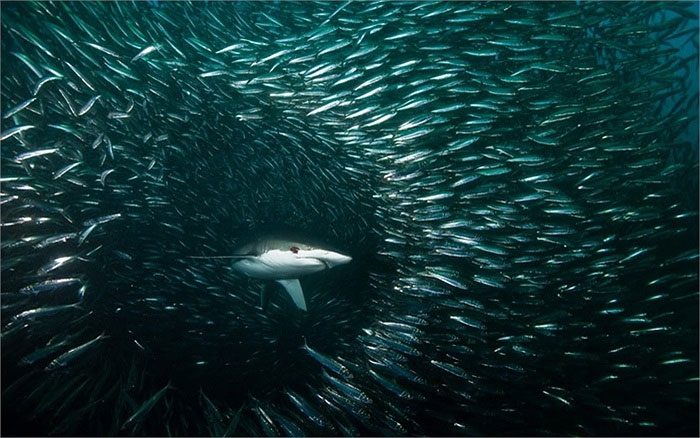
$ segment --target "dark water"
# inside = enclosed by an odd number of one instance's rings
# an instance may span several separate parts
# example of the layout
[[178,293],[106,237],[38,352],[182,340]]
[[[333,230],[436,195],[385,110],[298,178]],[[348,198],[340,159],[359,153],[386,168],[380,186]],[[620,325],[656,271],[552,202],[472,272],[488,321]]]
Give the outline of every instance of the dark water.
[[[2,301],[2,435],[218,435],[698,435],[698,3],[563,3],[353,3],[261,2],[23,3],[2,3],[1,65]],[[353,262],[301,279],[309,311],[299,311],[279,287],[264,312],[259,305],[265,282],[235,274],[226,260],[188,257],[230,255],[244,242],[269,233],[308,236],[353,257]]]

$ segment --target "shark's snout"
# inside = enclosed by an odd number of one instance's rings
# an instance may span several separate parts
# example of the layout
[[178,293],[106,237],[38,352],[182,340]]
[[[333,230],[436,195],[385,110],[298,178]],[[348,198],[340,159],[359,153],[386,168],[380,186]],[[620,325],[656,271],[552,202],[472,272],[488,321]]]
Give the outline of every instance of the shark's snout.
[[328,251],[326,257],[322,260],[330,267],[346,264],[352,261],[352,257],[342,254],[330,251]]

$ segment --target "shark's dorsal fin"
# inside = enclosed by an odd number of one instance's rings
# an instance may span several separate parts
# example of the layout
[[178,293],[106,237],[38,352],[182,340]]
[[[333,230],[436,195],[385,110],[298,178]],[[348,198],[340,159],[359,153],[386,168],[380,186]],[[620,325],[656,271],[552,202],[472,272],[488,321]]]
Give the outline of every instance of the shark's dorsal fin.
[[302,288],[298,279],[281,279],[276,281],[284,287],[290,296],[297,307],[298,308],[305,311],[307,310]]

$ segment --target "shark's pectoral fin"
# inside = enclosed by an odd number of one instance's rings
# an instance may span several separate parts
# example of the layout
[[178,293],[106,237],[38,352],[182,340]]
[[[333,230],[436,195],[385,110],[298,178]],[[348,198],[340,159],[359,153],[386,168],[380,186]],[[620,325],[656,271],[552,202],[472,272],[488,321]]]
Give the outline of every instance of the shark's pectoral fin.
[[302,310],[306,311],[307,309],[302,289],[300,283],[298,279],[284,279],[280,280],[275,280],[279,283],[284,287],[290,296],[297,307]]

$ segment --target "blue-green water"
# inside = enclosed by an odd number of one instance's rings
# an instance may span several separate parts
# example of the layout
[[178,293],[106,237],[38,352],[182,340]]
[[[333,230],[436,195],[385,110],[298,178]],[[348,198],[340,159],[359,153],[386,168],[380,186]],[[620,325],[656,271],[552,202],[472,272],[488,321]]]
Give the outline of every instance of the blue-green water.
[[[261,2],[23,3],[2,3],[1,97],[2,417],[2,435],[246,435],[698,435],[698,3],[689,3]],[[265,234],[304,236],[352,256],[353,262],[301,278],[308,310],[299,311],[282,289],[233,271],[229,260],[190,257],[231,255],[244,242]],[[271,293],[266,310],[260,308],[260,295]]]

